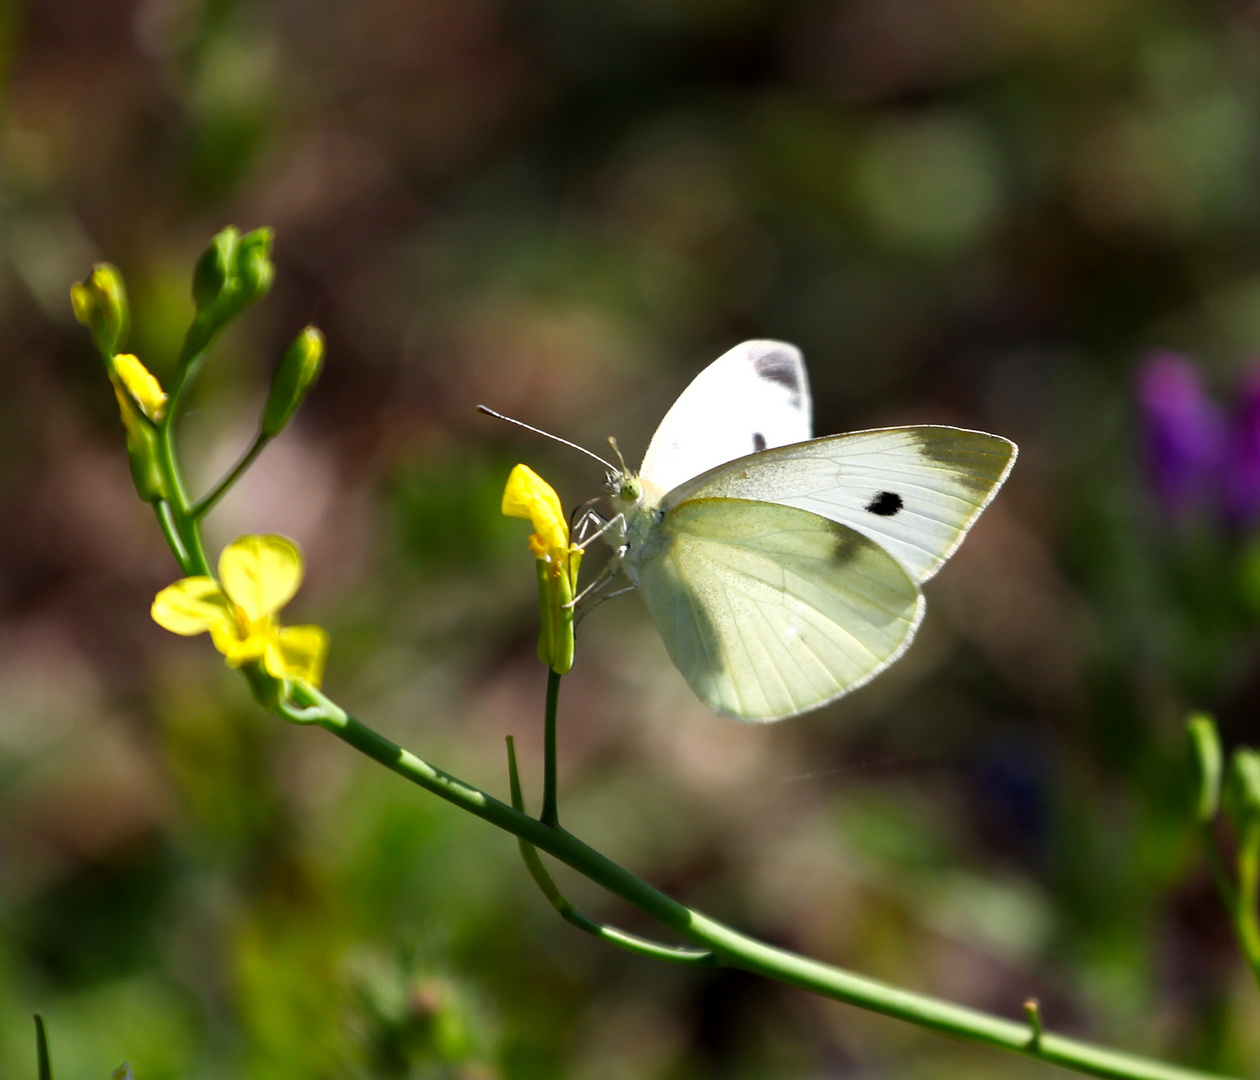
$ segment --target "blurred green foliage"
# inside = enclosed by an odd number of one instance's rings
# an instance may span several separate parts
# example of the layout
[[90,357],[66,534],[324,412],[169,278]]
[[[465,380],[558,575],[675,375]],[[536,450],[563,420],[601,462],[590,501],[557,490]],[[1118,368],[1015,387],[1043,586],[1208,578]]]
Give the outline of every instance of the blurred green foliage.
[[[66,298],[97,258],[117,262],[132,288],[132,349],[165,379],[192,311],[187,268],[224,225],[277,228],[272,298],[217,343],[192,404],[185,449],[203,491],[247,445],[276,361],[308,322],[327,334],[327,365],[303,409],[208,521],[218,544],[246,531],[292,534],[310,556],[300,614],[331,629],[330,690],[393,737],[494,791],[506,791],[502,735],[518,736],[525,782],[538,787],[543,670],[534,657],[535,580],[522,526],[497,513],[507,469],[526,460],[573,505],[601,491],[588,463],[473,413],[479,400],[596,448],[613,433],[632,460],[690,375],[744,336],[794,340],[809,359],[821,432],[907,421],[960,423],[1012,436],[1023,449],[1013,481],[935,583],[921,640],[891,672],[834,708],[765,730],[719,721],[690,698],[632,596],[586,618],[561,703],[563,795],[568,826],[677,895],[766,937],[879,976],[1014,1016],[1033,993],[1049,1026],[1241,1073],[1260,1066],[1260,1011],[1197,847],[1181,722],[1190,707],[1215,711],[1226,747],[1258,742],[1256,537],[1209,522],[1161,518],[1138,464],[1131,372],[1149,348],[1184,350],[1222,391],[1236,385],[1260,351],[1260,24],[1249,6],[1068,0],[653,0],[649,3],[201,0],[0,0],[0,324],[5,382],[0,414],[0,1072],[31,1074],[30,1013],[47,1017],[58,1077],[101,1076],[126,1059],[139,1077],[745,1080],[840,1075],[1040,1076],[1040,1070],[729,972],[682,970],[607,951],[555,918],[518,863],[514,843],[359,762],[317,731],[283,729],[259,712],[203,642],[175,640],[148,621],[149,598],[177,575],[130,486],[113,397]],[[559,884],[583,910],[635,924],[617,906],[561,875]]]

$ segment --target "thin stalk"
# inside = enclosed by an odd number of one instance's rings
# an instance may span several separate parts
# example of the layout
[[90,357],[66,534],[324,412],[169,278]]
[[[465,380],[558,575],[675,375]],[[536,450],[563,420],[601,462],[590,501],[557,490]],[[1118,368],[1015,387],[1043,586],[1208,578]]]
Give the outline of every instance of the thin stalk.
[[172,498],[166,504],[182,548],[182,553],[172,544],[172,550],[185,572],[200,575],[210,575],[210,567],[197,521],[190,516],[188,499],[174,444],[174,434],[170,422],[173,413],[174,397],[168,404],[167,413],[158,429],[159,441],[159,461]]
[[182,570],[186,575],[192,573],[191,560],[182,538],[169,501],[158,499],[153,505],[156,516],[164,537]]
[[1231,879],[1210,822],[1203,822],[1201,826],[1204,851],[1215,885],[1228,914],[1244,958],[1256,980],[1260,984],[1260,926],[1257,922],[1258,915],[1257,880],[1260,870],[1260,829],[1255,826],[1241,839],[1237,861],[1239,881],[1237,889]]
[[254,462],[271,440],[269,436],[259,432],[250,447],[231,470],[205,495],[190,508],[189,513],[194,520],[204,517],[232,487]]
[[[693,966],[707,966],[716,963],[715,955],[707,950],[664,945],[590,918],[579,911],[558,889],[533,845],[518,836],[518,846],[528,872],[548,901],[565,920],[580,929],[613,945],[635,953],[670,962]],[[526,812],[516,764],[514,741],[509,735],[507,741],[510,791],[513,808],[522,813]]]
[[559,827],[558,819],[556,725],[559,687],[562,676],[549,667],[545,712],[544,790],[543,803],[540,819],[543,824],[552,827]]
[[1032,1026],[896,987],[765,944],[677,902],[561,828],[550,827],[406,751],[358,721],[318,691],[302,686],[295,694],[300,703],[323,713],[316,722],[335,736],[407,780],[545,851],[681,936],[714,952],[722,964],[762,975],[814,993],[987,1046],[1009,1050],[1089,1075],[1124,1080],[1222,1080],[1210,1074],[1096,1046],[1043,1031],[1037,1033]]
[[52,1072],[45,1025],[41,1015],[35,1013],[34,1020],[36,1031],[37,1065],[37,1072],[38,1080],[52,1080]]

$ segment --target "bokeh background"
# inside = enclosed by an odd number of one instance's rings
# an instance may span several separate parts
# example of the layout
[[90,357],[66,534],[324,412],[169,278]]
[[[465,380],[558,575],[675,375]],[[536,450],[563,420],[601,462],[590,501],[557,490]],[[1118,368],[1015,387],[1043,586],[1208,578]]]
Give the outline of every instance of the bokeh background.
[[[636,460],[657,420],[698,368],[746,336],[782,337],[806,350],[821,433],[900,422],[954,422],[1012,436],[1023,450],[1009,486],[936,581],[920,640],[894,670],[833,708],[765,729],[714,718],[688,694],[634,596],[606,603],[585,622],[562,700],[562,816],[571,829],[679,897],[779,944],[1012,1017],[1035,993],[1051,1027],[1217,1069],[1260,1070],[1260,1001],[1237,956],[1187,818],[1181,724],[1189,706],[1217,709],[1228,743],[1258,739],[1260,591],[1250,509],[1217,511],[1208,476],[1172,503],[1144,466],[1138,372],[1153,349],[1179,352],[1183,406],[1195,371],[1246,441],[1251,368],[1260,354],[1260,7],[1186,0],[460,0],[0,0],[0,1071],[33,1076],[32,1011],[47,1016],[59,1078],[103,1077],[127,1058],[139,1078],[442,1078],[478,1080],[1047,1076],[1057,1073],[734,973],[682,970],[611,951],[559,921],[530,884],[510,839],[375,768],[329,737],[263,716],[204,639],[174,639],[148,620],[149,598],[177,572],[130,483],[114,398],[66,295],[95,259],[110,258],[127,275],[135,316],[130,348],[165,376],[190,313],[189,270],[208,237],[224,225],[276,227],[276,287],[215,349],[183,430],[196,483],[208,485],[248,442],[275,358],[308,320],[328,334],[327,371],[301,415],[210,520],[216,546],[245,531],[284,531],[306,547],[309,579],[289,615],[331,629],[330,693],[396,740],[495,793],[506,792],[503,736],[515,733],[536,808],[544,672],[535,657],[535,580],[523,523],[500,518],[497,500],[511,464],[528,461],[573,505],[601,490],[590,462],[473,413],[478,400],[595,447],[612,433]],[[563,872],[559,880],[589,912],[646,930],[634,914]]]

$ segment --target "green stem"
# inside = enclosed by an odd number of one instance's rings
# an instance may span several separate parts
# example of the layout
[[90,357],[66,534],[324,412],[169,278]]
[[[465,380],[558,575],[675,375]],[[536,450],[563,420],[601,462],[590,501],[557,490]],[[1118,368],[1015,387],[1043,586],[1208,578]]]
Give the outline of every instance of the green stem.
[[[527,870],[546,898],[564,919],[580,929],[609,943],[638,954],[671,962],[694,966],[707,966],[716,962],[716,957],[708,950],[669,946],[658,943],[585,916],[560,892],[544,865],[535,847],[523,838],[518,838],[518,846]],[[516,762],[514,740],[508,735],[507,744],[511,800],[514,810],[526,813]]]
[[556,724],[559,688],[562,676],[549,667],[545,712],[544,790],[543,805],[540,819],[543,824],[552,827],[558,827]]
[[41,1015],[35,1013],[34,1020],[36,1031],[37,1063],[37,1072],[38,1080],[52,1080],[52,1072],[45,1025]]
[[175,518],[170,502],[159,498],[153,505],[162,533],[182,571],[187,575],[193,572],[190,556],[180,534],[179,525]]
[[1233,910],[1236,929],[1244,955],[1256,979],[1260,982],[1260,928],[1258,906],[1258,892],[1260,888],[1260,823],[1254,822],[1248,824],[1240,840],[1237,862],[1238,870],[1238,886],[1236,900]]
[[814,993],[984,1045],[1010,1050],[1089,1075],[1127,1080],[1221,1080],[1211,1075],[1044,1032],[1037,1036],[1032,1026],[885,984],[760,942],[677,902],[561,828],[548,826],[406,751],[353,718],[320,692],[302,685],[294,692],[299,703],[322,715],[315,721],[335,736],[407,780],[543,850],[683,937],[712,951],[722,964],[760,974]]
[[1258,917],[1257,878],[1260,874],[1260,827],[1253,825],[1241,839],[1237,861],[1239,883],[1237,889],[1232,883],[1210,822],[1201,822],[1201,831],[1205,855],[1217,890],[1228,913],[1245,960],[1256,980],[1260,984],[1260,926],[1257,921]]
[[190,516],[188,499],[174,443],[173,429],[169,422],[174,409],[169,409],[159,429],[159,459],[171,498],[166,505],[182,550],[178,550],[168,537],[172,551],[186,574],[210,575],[210,567],[197,521]]
[[253,463],[269,443],[270,437],[260,432],[246,452],[227,475],[222,478],[217,485],[191,507],[188,513],[195,521],[206,515],[231,488]]

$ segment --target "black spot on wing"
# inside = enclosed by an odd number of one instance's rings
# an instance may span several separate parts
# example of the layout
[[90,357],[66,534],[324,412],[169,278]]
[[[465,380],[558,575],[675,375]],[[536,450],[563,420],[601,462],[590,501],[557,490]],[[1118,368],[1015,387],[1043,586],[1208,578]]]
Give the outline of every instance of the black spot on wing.
[[791,392],[793,407],[800,409],[803,399],[802,371],[796,357],[791,353],[775,349],[762,353],[754,358],[753,363],[757,376],[764,380],[776,383]]
[[858,532],[839,523],[828,522],[827,527],[831,535],[832,543],[831,562],[838,567],[846,566],[860,558],[869,548],[874,547],[874,543]]
[[767,441],[765,435],[756,431],[753,435],[753,445],[755,453],[763,451],[767,448]]
[[904,506],[901,496],[893,492],[883,491],[875,495],[865,508],[868,512],[885,517],[891,517],[898,513]]

